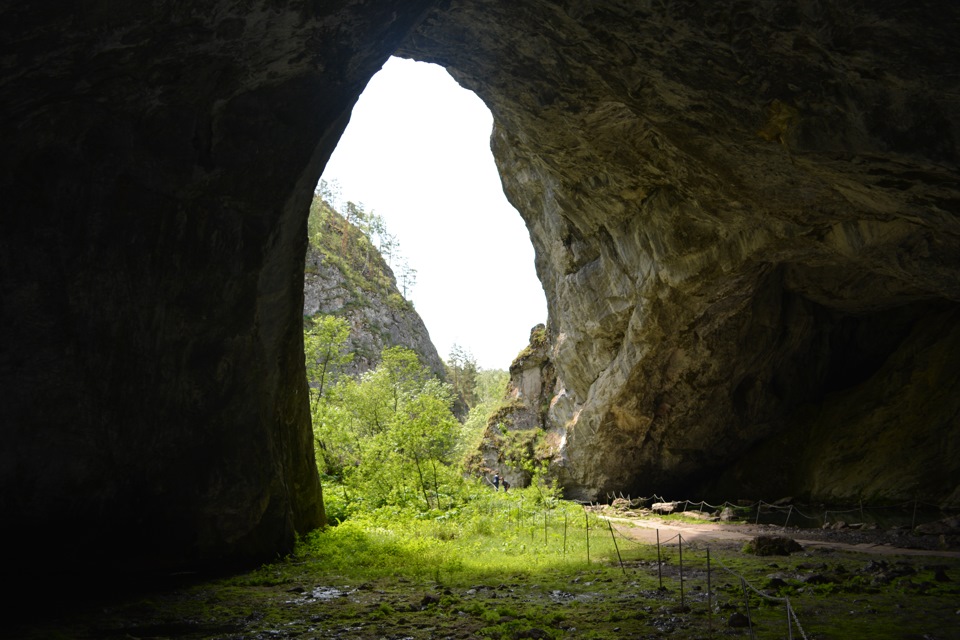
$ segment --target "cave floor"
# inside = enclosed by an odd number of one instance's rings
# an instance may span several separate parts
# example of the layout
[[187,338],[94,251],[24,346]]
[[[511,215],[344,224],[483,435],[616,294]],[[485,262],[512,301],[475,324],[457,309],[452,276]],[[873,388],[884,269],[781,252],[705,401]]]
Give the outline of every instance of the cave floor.
[[[38,593],[48,604],[30,619],[5,628],[6,637],[34,640],[39,638],[200,639],[335,638],[339,639],[522,638],[844,638],[951,640],[960,637],[960,558],[955,550],[892,547],[879,532],[796,532],[782,527],[677,522],[652,519],[610,518],[609,531],[601,528],[592,535],[614,536],[618,555],[474,582],[442,576],[383,575],[361,579],[325,570],[322,559],[284,561],[241,575],[81,603],[53,584],[47,594]],[[802,550],[787,556],[751,556],[740,551],[744,541],[758,534],[782,534],[802,540]]]

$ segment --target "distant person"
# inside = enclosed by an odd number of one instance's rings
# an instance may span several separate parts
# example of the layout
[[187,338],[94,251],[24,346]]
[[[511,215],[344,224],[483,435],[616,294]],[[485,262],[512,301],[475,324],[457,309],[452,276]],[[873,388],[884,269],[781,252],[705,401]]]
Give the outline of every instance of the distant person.
[[499,474],[495,474],[493,478],[493,485],[495,489],[495,491],[499,491],[500,478]]
[[505,493],[506,492],[509,490],[510,484],[510,483],[504,478],[502,482]]

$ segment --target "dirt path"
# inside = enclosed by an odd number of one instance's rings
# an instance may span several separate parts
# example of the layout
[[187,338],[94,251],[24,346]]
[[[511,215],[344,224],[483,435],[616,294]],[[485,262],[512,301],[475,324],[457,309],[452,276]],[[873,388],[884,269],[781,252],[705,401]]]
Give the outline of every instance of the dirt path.
[[[956,558],[960,559],[960,551],[912,548],[897,546],[880,540],[880,533],[872,541],[843,541],[844,534],[837,532],[834,539],[823,539],[823,532],[815,540],[812,536],[804,537],[804,530],[789,529],[785,531],[780,527],[707,523],[670,523],[654,518],[635,519],[601,516],[613,523],[619,532],[630,539],[649,544],[656,544],[658,531],[661,544],[676,544],[676,535],[681,533],[685,542],[705,544],[715,544],[737,547],[758,535],[782,535],[793,538],[804,547],[816,547],[887,556],[922,556]],[[858,533],[856,537],[870,537]]]

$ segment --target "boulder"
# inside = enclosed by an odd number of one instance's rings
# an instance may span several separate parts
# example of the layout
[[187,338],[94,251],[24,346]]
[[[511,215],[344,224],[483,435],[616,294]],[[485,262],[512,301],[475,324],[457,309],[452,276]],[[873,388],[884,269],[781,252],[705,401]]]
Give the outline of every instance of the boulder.
[[659,502],[657,503],[653,503],[650,508],[652,512],[663,515],[668,515],[674,513],[680,504],[676,502]]
[[802,551],[802,546],[791,538],[779,536],[756,536],[745,544],[742,552],[760,556],[783,555],[785,556],[795,552]]
[[720,514],[719,519],[724,522],[728,522],[740,519],[739,518],[733,509],[728,506],[723,509]]
[[926,535],[960,535],[960,516],[952,516],[933,522],[922,524],[915,527],[914,531],[919,534]]

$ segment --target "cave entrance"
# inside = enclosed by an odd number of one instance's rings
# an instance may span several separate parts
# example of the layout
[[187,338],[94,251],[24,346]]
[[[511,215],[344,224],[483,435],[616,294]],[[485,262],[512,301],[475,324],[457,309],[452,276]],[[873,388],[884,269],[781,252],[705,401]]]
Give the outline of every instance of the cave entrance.
[[351,119],[321,177],[339,202],[333,203],[338,210],[351,201],[384,218],[388,233],[396,237],[399,254],[391,256],[390,263],[398,277],[404,261],[416,272],[416,283],[406,293],[424,321],[441,357],[445,359],[454,343],[471,351],[483,369],[505,369],[527,343],[531,326],[547,320],[544,293],[535,273],[533,248],[523,221],[504,195],[489,143],[493,120],[489,109],[475,94],[459,86],[441,66],[392,57],[370,81],[353,110]]

